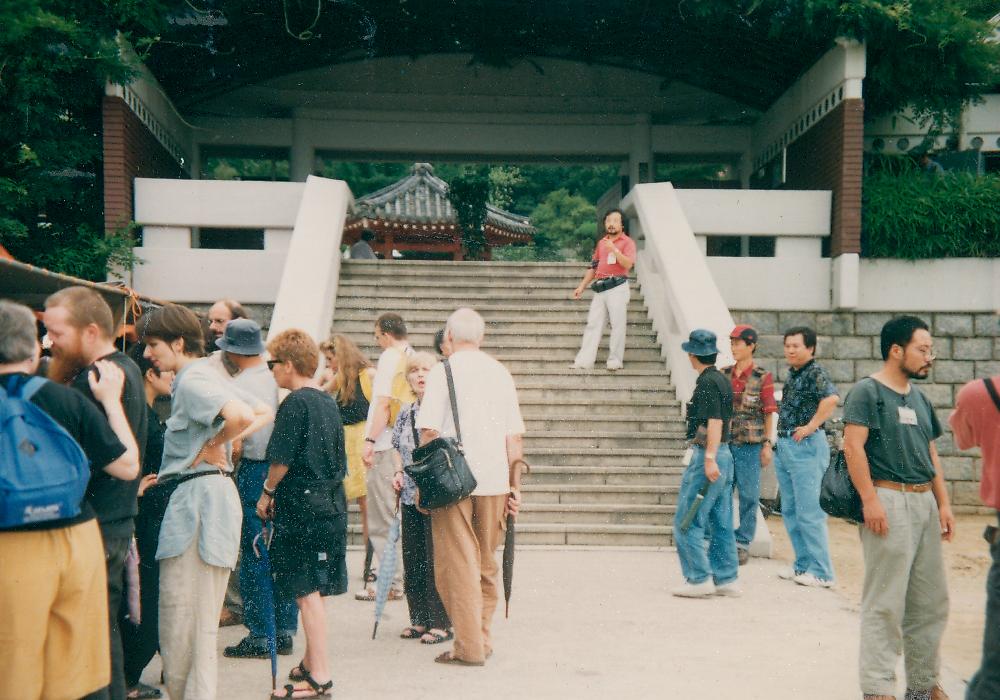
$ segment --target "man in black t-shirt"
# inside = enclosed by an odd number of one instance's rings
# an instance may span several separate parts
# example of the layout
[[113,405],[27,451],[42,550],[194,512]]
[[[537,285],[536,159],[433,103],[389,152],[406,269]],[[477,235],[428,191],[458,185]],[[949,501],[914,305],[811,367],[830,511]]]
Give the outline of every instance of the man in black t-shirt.
[[[107,686],[110,677],[108,613],[101,538],[92,507],[85,501],[79,516],[0,531],[0,670],[0,697],[57,697],[78,698]],[[62,426],[82,447],[94,473],[126,480],[134,479],[139,473],[139,453],[119,399],[125,377],[111,362],[99,362],[100,379],[92,374],[88,388],[104,410],[105,415],[79,393],[48,381],[29,399]],[[11,391],[37,371],[39,355],[34,315],[27,307],[0,300],[0,382]]]
[[314,377],[319,363],[319,347],[304,331],[294,329],[283,332],[269,342],[267,348],[272,359],[268,363],[280,388],[292,391],[279,406],[266,454],[270,466],[257,507],[258,517],[275,521],[275,534],[270,553],[274,583],[279,596],[295,599],[302,616],[302,626],[306,634],[306,651],[302,661],[292,676],[299,684],[285,686],[284,694],[271,697],[293,697],[294,693],[327,694],[332,686],[326,634],[327,626],[322,596],[343,594],[347,589],[346,554],[346,500],[342,484],[347,465],[343,429],[335,398],[321,390]]
[[[685,456],[686,468],[682,478],[675,519],[674,534],[685,582],[672,593],[679,597],[738,596],[742,593],[736,582],[738,575],[738,559],[733,528],[732,501],[731,497],[734,463],[728,445],[730,420],[733,410],[732,388],[729,379],[715,367],[718,352],[715,333],[696,328],[682,346],[698,376],[691,400],[687,406],[687,437],[690,446]],[[706,528],[711,533],[707,553],[704,545]]]
[[[90,377],[95,373],[97,361],[108,361],[119,367],[126,377],[120,399],[142,459],[146,443],[148,420],[142,374],[134,362],[114,346],[114,324],[111,309],[98,293],[86,287],[76,286],[63,289],[48,297],[43,319],[52,343],[53,362],[49,377],[68,384],[101,408],[90,389]],[[93,476],[88,486],[86,499],[93,507],[99,522],[106,555],[111,636],[112,679],[108,694],[95,697],[108,697],[112,700],[125,700],[126,692],[118,615],[121,600],[124,561],[134,529],[134,518],[137,513],[138,478],[123,482],[99,472]]]

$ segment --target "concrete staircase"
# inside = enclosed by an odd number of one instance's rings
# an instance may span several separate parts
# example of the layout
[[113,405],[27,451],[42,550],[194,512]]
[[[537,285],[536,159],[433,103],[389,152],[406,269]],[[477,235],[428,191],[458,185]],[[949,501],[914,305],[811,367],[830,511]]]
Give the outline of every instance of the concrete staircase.
[[[372,330],[375,318],[386,310],[400,313],[408,324],[411,344],[418,349],[432,349],[434,331],[443,327],[449,313],[461,305],[470,305],[483,315],[488,326],[483,349],[505,364],[514,376],[527,431],[524,448],[533,472],[525,479],[523,512],[519,518],[518,541],[525,544],[666,546],[672,543],[671,530],[683,448],[683,425],[676,397],[638,290],[633,289],[624,369],[612,374],[603,369],[608,343],[605,335],[594,371],[579,371],[569,368],[578,349],[589,305],[589,292],[581,302],[569,297],[583,272],[581,263],[488,263],[345,261],[342,266],[333,329],[351,336],[372,359],[378,358]],[[354,514],[351,531],[356,541],[359,528]]]

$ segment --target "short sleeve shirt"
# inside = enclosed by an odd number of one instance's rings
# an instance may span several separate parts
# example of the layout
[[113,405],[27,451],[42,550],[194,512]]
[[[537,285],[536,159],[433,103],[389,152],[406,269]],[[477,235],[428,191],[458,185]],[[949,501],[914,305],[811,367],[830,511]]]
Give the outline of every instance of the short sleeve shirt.
[[[221,567],[234,568],[237,560],[242,522],[242,510],[237,492],[231,479],[209,477],[190,480],[180,485],[172,495],[163,520],[156,558],[160,560],[182,555],[198,532],[199,552],[204,563]],[[219,375],[206,358],[186,365],[174,378],[171,413],[166,422],[163,457],[158,480],[165,481],[183,474],[201,471],[215,471],[216,467],[204,463],[192,464],[205,443],[219,432],[224,422],[220,414],[225,404],[237,398],[230,381]],[[230,461],[227,471],[231,471],[231,446],[227,445]]]
[[[610,277],[628,276],[628,270],[615,260],[610,263],[608,254],[601,253],[606,238],[602,238],[596,246],[591,262],[591,266],[595,271],[595,277],[599,279]],[[633,239],[623,233],[612,242],[622,254],[634,261],[636,254],[636,245]]]
[[[79,392],[47,380],[30,399],[31,403],[40,408],[67,431],[81,447],[90,463],[91,475],[103,474],[103,468],[118,459],[126,450],[112,429],[103,413]],[[7,531],[48,530],[72,526],[94,519],[96,513],[86,498],[82,504],[80,515],[73,518],[44,522],[16,528]],[[26,381],[30,376],[20,373],[0,376],[5,387],[13,376],[19,381]]]
[[[926,483],[935,477],[935,469],[930,454],[930,443],[942,435],[942,427],[928,399],[913,385],[908,394],[900,394],[872,378],[866,378],[855,385],[849,393],[844,408],[844,422],[870,428],[865,447],[873,480],[886,480],[901,483]],[[904,415],[911,416],[911,409],[915,415],[916,423],[902,420]]]
[[704,447],[708,420],[717,419],[722,421],[721,443],[727,443],[730,438],[730,421],[733,411],[732,387],[729,379],[714,366],[710,366],[699,374],[687,411],[687,438]]
[[818,411],[819,403],[827,397],[838,395],[836,387],[825,370],[815,360],[811,360],[799,369],[791,369],[783,388],[781,405],[779,410],[778,431],[789,431],[809,423]]
[[[463,446],[468,463],[478,485],[472,494],[477,496],[500,495],[509,493],[509,466],[506,449],[506,436],[524,434],[525,428],[520,411],[515,384],[509,372],[500,362],[480,350],[460,350],[448,359],[453,371]],[[450,402],[444,365],[440,363],[429,372],[425,392],[417,418],[417,428],[434,430],[444,437],[457,437]]]
[[[399,364],[405,356],[413,351],[407,346],[402,347],[391,347],[383,351],[378,360],[375,377],[373,382],[372,399],[369,409],[366,436],[370,434],[370,424],[379,398],[386,397],[392,398],[392,384]],[[393,426],[389,425],[380,434],[377,438],[374,447],[375,451],[384,451],[392,448],[391,439],[391,431]]]
[[[276,412],[278,405],[278,389],[272,374],[265,363],[244,369],[231,380],[238,388],[247,395],[243,400],[250,404],[259,403],[268,407],[272,412]],[[242,455],[245,459],[261,461],[265,459],[266,448],[274,425],[270,423],[243,439]]]

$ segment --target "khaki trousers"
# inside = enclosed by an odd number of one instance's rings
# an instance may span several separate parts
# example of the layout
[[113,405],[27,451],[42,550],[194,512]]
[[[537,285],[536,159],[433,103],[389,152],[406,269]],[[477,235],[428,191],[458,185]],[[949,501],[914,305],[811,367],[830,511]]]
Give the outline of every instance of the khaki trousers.
[[473,496],[451,506],[431,511],[436,586],[453,626],[455,636],[453,656],[466,661],[482,662],[492,650],[490,631],[492,619],[498,600],[498,578],[499,568],[495,553],[505,530],[504,512],[507,494],[492,496]]
[[209,565],[203,562],[198,551],[199,534],[196,533],[186,551],[181,556],[160,560],[159,637],[167,692],[172,700],[215,700],[217,687],[217,639],[220,615],[231,569]]
[[47,700],[74,700],[105,687],[110,683],[108,600],[104,551],[97,521],[91,520],[78,525],[50,530],[0,533],[0,700],[43,698]]
[[[375,559],[380,563],[386,546],[390,526],[395,517],[396,494],[392,486],[392,481],[395,471],[395,467],[392,457],[393,449],[374,452],[373,467],[367,470],[366,480],[367,498],[367,517],[369,536],[373,546]],[[392,584],[394,589],[403,591],[403,567],[397,565]],[[402,562],[401,544],[397,541],[396,562]]]
[[865,572],[862,596],[860,656],[860,685],[863,693],[894,696],[896,685],[895,671],[900,651],[904,654],[907,687],[914,690],[928,690],[938,682],[940,667],[940,641],[946,625],[949,601],[943,561],[940,525],[936,500],[931,492],[905,493],[877,487],[878,496],[886,512],[889,530],[887,536],[881,537],[860,525]]

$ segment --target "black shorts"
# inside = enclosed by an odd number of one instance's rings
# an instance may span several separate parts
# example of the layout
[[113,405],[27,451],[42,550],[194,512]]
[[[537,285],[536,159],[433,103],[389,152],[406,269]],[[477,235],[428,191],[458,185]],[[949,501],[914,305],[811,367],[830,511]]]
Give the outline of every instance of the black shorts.
[[348,587],[348,578],[346,565],[347,515],[341,514],[325,518],[306,521],[277,521],[275,534],[270,550],[271,564],[275,587],[279,595],[285,598],[301,598],[318,591],[321,596],[338,595],[345,593]]

